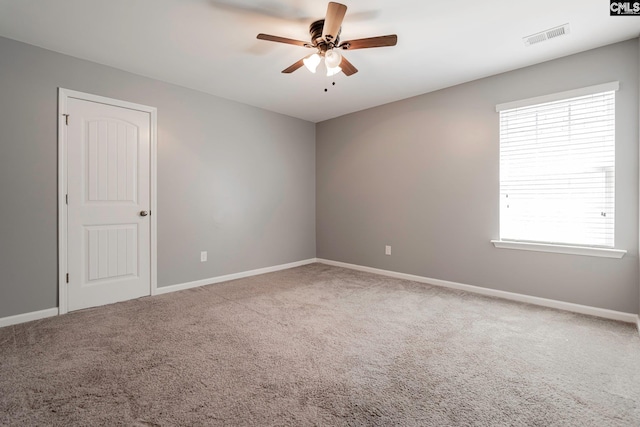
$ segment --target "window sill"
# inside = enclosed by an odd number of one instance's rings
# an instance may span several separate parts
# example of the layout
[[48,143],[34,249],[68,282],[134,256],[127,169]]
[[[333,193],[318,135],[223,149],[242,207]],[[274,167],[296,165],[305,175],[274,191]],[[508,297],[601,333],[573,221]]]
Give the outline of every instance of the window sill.
[[496,240],[492,240],[491,243],[497,248],[544,252],[576,255],[600,257],[613,258],[621,259],[627,252],[626,250],[591,247],[535,243]]

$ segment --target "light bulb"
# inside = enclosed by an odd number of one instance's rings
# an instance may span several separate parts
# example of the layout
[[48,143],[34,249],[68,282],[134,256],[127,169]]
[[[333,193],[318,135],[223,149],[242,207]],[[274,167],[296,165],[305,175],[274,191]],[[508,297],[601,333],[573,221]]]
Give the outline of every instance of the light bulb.
[[304,64],[310,72],[315,73],[317,68],[321,61],[321,60],[320,56],[316,53],[313,54],[303,59]]
[[342,60],[342,56],[341,53],[337,50],[333,49],[328,51],[325,54],[325,63],[328,69],[333,68],[335,68],[339,66]]
[[337,66],[338,67],[333,67],[331,68],[327,67],[327,76],[329,77],[339,73],[342,71],[341,67]]

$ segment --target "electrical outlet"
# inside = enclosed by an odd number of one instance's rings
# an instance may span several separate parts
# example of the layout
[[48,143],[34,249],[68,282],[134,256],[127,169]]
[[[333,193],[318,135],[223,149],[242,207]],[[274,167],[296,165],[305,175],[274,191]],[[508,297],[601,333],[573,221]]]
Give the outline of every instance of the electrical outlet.
[[201,251],[200,257],[200,261],[202,262],[206,262],[207,260],[207,251]]
[[391,247],[390,245],[386,245],[385,248],[385,255],[391,255]]

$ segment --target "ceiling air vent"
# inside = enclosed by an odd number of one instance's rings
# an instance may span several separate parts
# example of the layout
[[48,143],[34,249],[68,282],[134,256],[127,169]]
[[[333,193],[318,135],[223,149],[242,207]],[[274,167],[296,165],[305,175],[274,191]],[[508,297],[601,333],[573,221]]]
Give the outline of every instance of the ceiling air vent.
[[528,46],[535,44],[540,43],[547,40],[559,37],[570,33],[569,27],[568,23],[561,26],[556,27],[534,34],[523,38],[524,44]]

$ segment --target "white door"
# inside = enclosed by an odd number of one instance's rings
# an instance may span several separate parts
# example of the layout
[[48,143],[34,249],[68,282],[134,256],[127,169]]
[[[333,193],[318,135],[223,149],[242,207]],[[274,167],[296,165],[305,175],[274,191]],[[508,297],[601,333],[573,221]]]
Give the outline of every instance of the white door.
[[151,286],[150,273],[150,156],[151,122],[149,113],[70,97],[67,104],[68,121],[67,132],[67,226],[68,310],[75,310],[150,295]]

